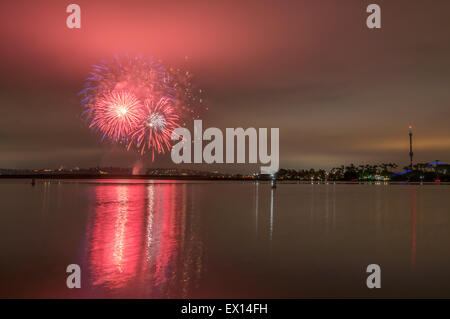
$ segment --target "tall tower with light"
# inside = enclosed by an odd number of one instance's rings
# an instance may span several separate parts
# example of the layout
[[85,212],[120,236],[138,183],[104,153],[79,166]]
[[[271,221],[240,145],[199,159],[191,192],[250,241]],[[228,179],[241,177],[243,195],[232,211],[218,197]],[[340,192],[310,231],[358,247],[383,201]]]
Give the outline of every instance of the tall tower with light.
[[412,125],[410,125],[409,128],[409,132],[410,148],[409,154],[410,158],[410,168],[412,171],[413,167],[413,152],[412,135],[413,137],[412,129]]

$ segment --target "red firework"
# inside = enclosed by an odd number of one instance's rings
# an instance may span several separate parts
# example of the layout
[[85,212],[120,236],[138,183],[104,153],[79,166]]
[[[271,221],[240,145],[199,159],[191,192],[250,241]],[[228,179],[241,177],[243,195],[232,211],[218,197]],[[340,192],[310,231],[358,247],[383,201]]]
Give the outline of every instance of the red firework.
[[133,94],[127,91],[114,91],[104,94],[97,99],[92,112],[93,118],[90,127],[96,127],[103,135],[108,137],[115,141],[123,141],[128,139],[129,135],[140,123],[143,115],[144,107],[137,97]]
[[152,158],[154,161],[154,154],[156,150],[159,153],[165,153],[165,151],[170,149],[171,136],[174,129],[180,126],[178,123],[179,117],[175,111],[173,101],[167,97],[163,97],[158,100],[153,98],[149,98],[144,101],[144,116],[137,127],[131,132],[128,149],[134,144],[139,149],[141,154],[144,154],[146,150],[152,150]]

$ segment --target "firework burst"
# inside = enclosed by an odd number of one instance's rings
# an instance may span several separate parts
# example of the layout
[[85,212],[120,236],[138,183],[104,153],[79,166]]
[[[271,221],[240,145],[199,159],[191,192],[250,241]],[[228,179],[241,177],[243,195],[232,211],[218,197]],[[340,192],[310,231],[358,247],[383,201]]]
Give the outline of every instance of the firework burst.
[[92,115],[93,117],[90,127],[96,127],[103,135],[103,137],[108,136],[115,141],[122,141],[127,140],[128,136],[139,124],[144,109],[142,104],[135,95],[125,91],[112,91],[114,92],[104,94],[96,100]]
[[144,103],[144,115],[136,129],[130,134],[130,142],[128,146],[128,150],[133,144],[139,149],[141,154],[143,154],[147,151],[152,150],[152,159],[154,160],[155,151],[158,153],[165,153],[165,151],[170,149],[171,136],[174,129],[180,125],[178,123],[179,117],[175,112],[173,100],[167,97],[156,100],[153,98],[146,99]]
[[196,88],[191,84],[192,74],[179,68],[165,67],[159,62],[150,57],[137,56],[133,57],[116,57],[110,61],[106,61],[94,66],[85,84],[85,88],[80,92],[84,109],[83,116],[89,123],[89,127],[101,133],[102,139],[107,138],[115,142],[121,142],[129,147],[137,148],[141,154],[151,151],[154,159],[154,153],[163,153],[170,148],[171,133],[176,127],[185,126],[189,120],[198,118],[199,111],[206,108],[201,97],[202,90]]

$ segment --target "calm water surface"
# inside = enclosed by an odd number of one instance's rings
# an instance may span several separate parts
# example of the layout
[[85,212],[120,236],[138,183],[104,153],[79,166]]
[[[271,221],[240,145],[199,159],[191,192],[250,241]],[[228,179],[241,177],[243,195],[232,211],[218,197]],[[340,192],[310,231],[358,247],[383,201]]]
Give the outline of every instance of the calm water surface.
[[[274,191],[266,183],[216,182],[152,182],[136,180],[102,181],[87,180],[39,181],[32,187],[29,180],[0,180],[1,207],[0,218],[0,297],[39,297],[70,298],[91,297],[114,298],[124,297],[141,298],[205,298],[228,297],[257,298],[366,297],[450,297],[450,186],[386,185],[339,185],[281,184]],[[366,287],[366,266],[373,263],[380,264],[382,271],[382,289],[370,290]],[[66,289],[66,266],[77,263],[82,268],[82,289]]]

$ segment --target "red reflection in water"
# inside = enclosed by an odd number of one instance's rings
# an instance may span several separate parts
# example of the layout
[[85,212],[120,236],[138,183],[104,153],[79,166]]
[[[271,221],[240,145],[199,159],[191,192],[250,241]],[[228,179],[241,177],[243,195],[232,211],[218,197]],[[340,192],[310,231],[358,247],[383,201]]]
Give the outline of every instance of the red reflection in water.
[[98,202],[93,230],[90,263],[92,270],[95,275],[94,285],[104,285],[113,288],[122,286],[135,275],[138,266],[142,244],[142,226],[144,210],[142,206],[145,188],[141,186],[131,186],[126,185],[112,186],[102,186],[95,187],[97,204]]
[[[154,296],[161,297],[169,295],[174,291],[187,291],[185,286],[189,284],[191,276],[186,277],[186,273],[196,273],[199,259],[195,263],[191,262],[191,258],[184,254],[180,256],[183,250],[188,250],[196,256],[202,256],[200,244],[194,240],[185,242],[186,235],[186,186],[171,184],[103,184],[95,187],[96,205],[90,240],[89,263],[93,286],[111,289],[127,288],[133,296],[139,296],[149,297]],[[192,249],[193,244],[198,249]]]
[[[146,237],[147,241],[146,246],[151,249],[147,249],[148,254],[147,258],[148,262],[146,265],[155,266],[154,272],[155,284],[158,285],[168,280],[171,271],[170,266],[171,260],[175,259],[177,254],[177,248],[178,244],[177,240],[180,234],[180,228],[172,227],[176,222],[177,216],[175,212],[175,206],[174,202],[170,197],[174,190],[174,185],[169,185],[161,190],[162,195],[157,198],[160,200],[153,204],[158,208],[152,211],[162,211],[166,213],[159,215],[161,221],[155,224],[161,229],[153,229],[153,235],[149,229]],[[154,195],[153,190],[151,187],[149,196],[150,200],[150,205],[154,200]],[[151,220],[149,220],[147,225],[151,225]],[[152,251],[155,255],[154,256],[150,255]]]

